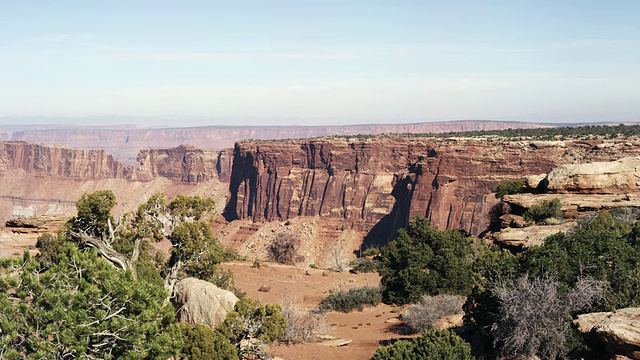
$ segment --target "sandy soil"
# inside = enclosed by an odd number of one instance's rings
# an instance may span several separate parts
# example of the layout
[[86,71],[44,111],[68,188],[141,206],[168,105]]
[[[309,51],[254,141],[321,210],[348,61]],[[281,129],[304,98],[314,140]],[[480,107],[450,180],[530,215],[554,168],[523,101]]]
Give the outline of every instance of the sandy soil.
[[[252,262],[233,262],[222,266],[234,272],[237,285],[251,297],[264,303],[280,303],[283,297],[295,298],[301,307],[314,308],[333,289],[347,289],[367,285],[378,286],[380,279],[377,273],[358,274],[338,273],[331,271],[289,266],[271,263],[262,263],[260,268],[251,268]],[[333,360],[340,359],[370,359],[381,342],[406,336],[398,334],[398,315],[402,312],[402,308],[382,304],[374,308],[365,308],[362,312],[356,311],[349,313],[329,312],[326,317],[327,335],[353,341],[342,347],[326,347],[321,342],[292,345],[276,344],[271,349],[273,354],[286,360],[297,359]],[[271,287],[269,292],[259,292],[260,287]]]

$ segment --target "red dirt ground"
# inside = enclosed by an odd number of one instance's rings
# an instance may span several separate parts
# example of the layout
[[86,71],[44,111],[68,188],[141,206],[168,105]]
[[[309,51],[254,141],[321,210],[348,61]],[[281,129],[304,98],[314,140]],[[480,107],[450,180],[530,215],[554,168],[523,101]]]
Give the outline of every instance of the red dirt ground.
[[[347,272],[339,273],[331,271],[289,266],[271,263],[262,263],[260,268],[251,268],[252,261],[223,264],[223,268],[232,270],[235,275],[236,284],[253,299],[265,303],[280,303],[283,296],[293,297],[302,306],[312,309],[333,289],[341,288],[346,289],[367,285],[378,286],[380,279],[378,273],[352,274]],[[356,311],[350,313],[328,312],[326,320],[328,335],[353,341],[347,345],[339,347],[329,347],[316,343],[289,345],[277,344],[272,347],[273,354],[286,360],[301,359],[324,360],[349,359],[351,360],[370,359],[382,341],[404,337],[393,331],[402,308],[382,304],[374,308],[365,308],[362,312]],[[262,286],[268,286],[272,289],[268,292],[257,291]]]

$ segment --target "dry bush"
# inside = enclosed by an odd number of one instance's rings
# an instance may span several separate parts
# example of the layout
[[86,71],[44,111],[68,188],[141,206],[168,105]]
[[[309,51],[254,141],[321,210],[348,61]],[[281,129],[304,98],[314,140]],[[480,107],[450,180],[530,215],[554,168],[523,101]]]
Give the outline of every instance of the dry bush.
[[524,356],[528,357],[537,356],[544,359],[554,359],[563,354],[566,340],[570,330],[571,314],[589,308],[603,297],[605,283],[589,279],[579,279],[573,288],[565,295],[560,295],[558,291],[559,283],[548,276],[530,279],[526,274],[516,279],[509,279],[493,286],[493,295],[498,299],[499,309],[496,315],[497,321],[491,326],[491,332],[494,338],[494,344],[500,351],[500,355],[504,357]]
[[403,315],[404,324],[411,333],[419,333],[424,331],[433,329],[436,322],[446,316],[461,313],[466,298],[458,295],[440,294],[442,295],[432,296],[427,295],[423,296],[420,302],[411,306]]
[[317,335],[324,334],[326,330],[325,316],[322,312],[305,309],[298,305],[294,298],[283,296],[280,303],[282,310],[282,314],[287,321],[287,327],[284,333],[278,340],[287,343],[303,343],[313,341]]
[[331,258],[330,256],[331,264],[331,270],[338,272],[343,272],[346,268],[349,262],[343,248],[341,244],[336,244],[331,250]]
[[275,240],[268,248],[270,258],[277,262],[288,265],[292,265],[299,260],[298,257],[297,252],[300,242],[300,238],[292,233],[286,232],[282,232],[277,235]]

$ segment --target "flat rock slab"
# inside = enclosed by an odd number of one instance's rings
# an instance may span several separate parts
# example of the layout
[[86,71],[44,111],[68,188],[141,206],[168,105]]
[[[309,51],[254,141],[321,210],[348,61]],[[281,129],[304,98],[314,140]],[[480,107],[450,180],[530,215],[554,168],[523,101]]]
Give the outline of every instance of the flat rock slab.
[[640,359],[640,308],[626,308],[610,312],[591,313],[580,315],[573,323],[576,328],[583,334],[588,342],[593,342],[598,343],[604,346],[611,355],[622,355],[632,359]]
[[340,347],[345,346],[352,342],[352,340],[348,339],[338,338],[336,339],[324,341],[319,343],[319,345],[321,345],[329,347]]
[[559,232],[566,232],[578,226],[577,222],[568,222],[560,225],[532,226],[517,229],[511,228],[507,231],[503,231],[496,236],[494,241],[509,247],[519,247],[526,248],[528,247],[542,245],[547,237],[555,234]]

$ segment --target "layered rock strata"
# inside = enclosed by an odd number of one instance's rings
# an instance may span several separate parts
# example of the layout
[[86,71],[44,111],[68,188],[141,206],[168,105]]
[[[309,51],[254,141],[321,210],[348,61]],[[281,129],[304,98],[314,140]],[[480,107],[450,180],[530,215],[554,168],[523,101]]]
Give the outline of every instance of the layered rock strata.
[[231,174],[232,154],[232,150],[210,150],[198,149],[189,145],[182,145],[175,148],[167,149],[157,149],[141,150],[137,158],[138,168],[141,172],[148,174],[152,177],[164,177],[176,181],[187,182],[191,183],[205,181],[216,178],[223,182],[228,182]]
[[518,122],[480,121],[449,121],[419,123],[322,126],[209,126],[182,128],[139,129],[129,126],[120,126],[108,128],[95,127],[77,128],[45,127],[29,126],[25,127],[15,126],[0,127],[6,133],[0,135],[0,140],[5,135],[9,139],[60,145],[67,147],[81,149],[100,149],[105,150],[127,164],[133,164],[139,151],[148,148],[170,148],[185,144],[190,144],[199,148],[212,149],[231,148],[237,140],[252,139],[274,139],[305,138],[335,135],[375,134],[390,133],[432,133],[456,131],[469,131],[548,127],[548,125]]
[[120,179],[148,181],[154,178],[162,177],[175,181],[193,183],[216,179],[225,182],[229,182],[231,167],[231,150],[204,150],[184,145],[175,148],[144,150],[139,153],[137,169],[130,165],[124,165],[103,150],[80,150],[35,143],[17,141],[0,143],[0,174],[19,169],[31,175],[46,177],[59,177],[80,180]]
[[498,184],[506,180],[521,180],[525,175],[547,173],[559,165],[573,161],[614,160],[629,154],[636,154],[640,148],[636,143],[623,146],[599,146],[603,141],[557,141],[543,142],[513,141],[494,139],[438,139],[426,137],[381,137],[372,139],[352,138],[324,138],[270,142],[244,141],[236,144],[230,187],[231,197],[225,212],[227,219],[251,219],[257,222],[289,219],[298,216],[317,216],[343,219],[342,227],[370,231],[373,236],[389,237],[412,217],[418,215],[426,216],[437,229],[461,229],[471,234],[480,234],[488,228],[490,208],[498,202],[492,192]]

